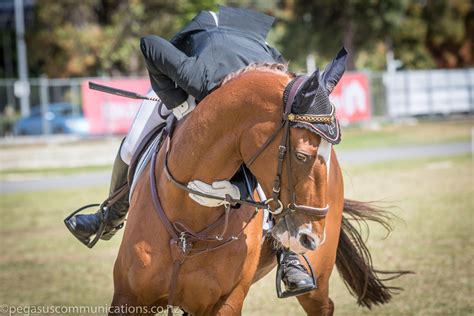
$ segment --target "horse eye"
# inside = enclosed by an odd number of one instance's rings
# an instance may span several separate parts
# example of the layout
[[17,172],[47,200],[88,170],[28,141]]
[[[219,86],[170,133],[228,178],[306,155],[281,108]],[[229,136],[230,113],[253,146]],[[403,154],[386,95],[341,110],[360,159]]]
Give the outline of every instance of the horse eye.
[[309,157],[306,155],[302,153],[298,152],[296,154],[296,158],[301,161],[304,162],[306,162],[307,161]]

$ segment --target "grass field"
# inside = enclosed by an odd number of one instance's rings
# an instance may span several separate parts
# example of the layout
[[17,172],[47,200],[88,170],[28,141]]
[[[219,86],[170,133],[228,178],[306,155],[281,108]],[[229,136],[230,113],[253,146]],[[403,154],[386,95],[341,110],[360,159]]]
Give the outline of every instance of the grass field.
[[471,136],[474,126],[474,122],[471,117],[465,119],[438,121],[421,121],[410,124],[387,124],[371,129],[354,127],[350,128],[343,128],[342,135],[342,142],[338,145],[338,149],[355,149],[381,147],[400,146],[410,145],[433,144],[456,142],[467,142],[471,140]]
[[[395,230],[388,239],[383,239],[383,231],[378,227],[372,225],[369,243],[376,265],[381,268],[408,269],[417,272],[393,283],[406,288],[389,305],[378,307],[370,311],[358,307],[335,272],[332,277],[330,295],[335,303],[337,315],[432,315],[468,315],[474,313],[473,293],[474,272],[472,263],[474,259],[473,217],[474,203],[473,161],[471,156],[459,156],[450,158],[421,160],[410,160],[365,166],[350,167],[344,170],[346,196],[362,200],[383,200],[399,206],[392,211],[402,219],[395,221]],[[112,241],[100,243],[91,251],[78,243],[67,231],[62,222],[63,218],[73,209],[83,204],[100,200],[106,195],[107,187],[22,194],[1,195],[0,228],[0,304],[21,305],[102,305],[110,303],[112,292],[112,268],[121,237],[120,233]],[[244,308],[244,315],[303,315],[302,310],[295,299],[280,300],[276,298],[274,286],[274,271],[252,288]]]
[[[474,239],[473,235],[474,215],[474,185],[473,162],[471,156],[461,156],[452,158],[394,162],[360,167],[352,167],[344,170],[346,197],[367,201],[381,200],[398,207],[391,210],[401,219],[395,220],[395,230],[388,239],[383,239],[384,231],[377,226],[371,225],[369,244],[376,266],[383,269],[406,269],[415,271],[416,275],[408,275],[392,284],[404,287],[405,291],[395,296],[390,304],[374,308],[372,311],[358,307],[342,283],[337,273],[333,273],[331,281],[330,296],[334,301],[337,315],[470,315],[474,313],[473,291],[474,277]],[[245,309],[245,315],[260,315],[262,311],[272,311],[275,315],[304,314],[294,298],[284,302],[275,298],[273,281],[275,275],[271,275],[252,288]]]

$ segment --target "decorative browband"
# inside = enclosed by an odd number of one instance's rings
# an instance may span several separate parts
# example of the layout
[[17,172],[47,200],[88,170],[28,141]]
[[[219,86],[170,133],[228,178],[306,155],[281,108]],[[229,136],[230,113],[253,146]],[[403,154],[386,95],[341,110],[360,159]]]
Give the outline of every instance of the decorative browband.
[[330,124],[335,120],[335,116],[333,115],[323,115],[303,114],[296,114],[290,113],[287,117],[289,121],[293,122],[310,123],[315,123]]
[[335,114],[335,108],[333,104],[331,103],[332,108],[331,113],[326,115],[308,114],[299,114],[291,113],[287,115],[287,119],[291,122],[310,123],[318,123],[331,125],[336,119],[334,112]]

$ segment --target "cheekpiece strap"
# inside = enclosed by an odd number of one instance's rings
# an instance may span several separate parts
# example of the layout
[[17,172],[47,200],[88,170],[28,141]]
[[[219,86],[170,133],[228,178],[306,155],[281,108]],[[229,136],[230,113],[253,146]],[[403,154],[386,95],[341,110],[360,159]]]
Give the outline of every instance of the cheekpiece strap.
[[300,89],[301,87],[308,78],[307,76],[298,76],[289,83],[285,89],[284,94],[283,100],[285,107],[285,116],[286,116],[291,113],[292,108],[296,95]]
[[332,108],[331,113],[326,115],[306,114],[301,114],[291,113],[293,104],[296,96],[299,91],[308,78],[307,76],[298,76],[289,83],[285,89],[283,99],[285,109],[284,116],[284,120],[287,120],[291,122],[312,123],[328,124],[328,125],[332,124],[335,120],[335,106],[331,103]]

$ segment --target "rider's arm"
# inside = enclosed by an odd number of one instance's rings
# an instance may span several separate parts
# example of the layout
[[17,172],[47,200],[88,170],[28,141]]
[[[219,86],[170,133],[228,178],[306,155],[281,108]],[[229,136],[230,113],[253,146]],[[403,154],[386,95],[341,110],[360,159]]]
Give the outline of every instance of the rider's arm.
[[146,36],[141,39],[140,46],[143,55],[145,59],[151,82],[152,88],[164,103],[168,109],[172,109],[184,103],[188,99],[188,94],[180,87],[176,84],[179,74],[179,66],[183,64],[188,57],[169,42],[157,36]]

